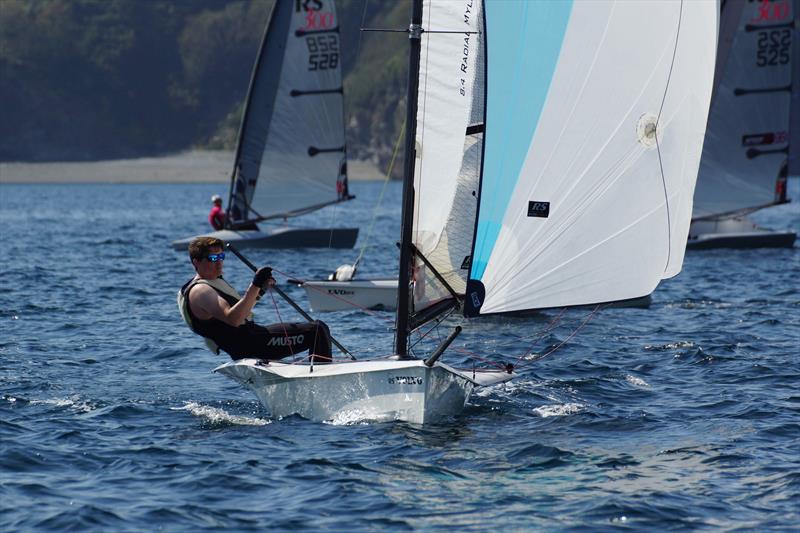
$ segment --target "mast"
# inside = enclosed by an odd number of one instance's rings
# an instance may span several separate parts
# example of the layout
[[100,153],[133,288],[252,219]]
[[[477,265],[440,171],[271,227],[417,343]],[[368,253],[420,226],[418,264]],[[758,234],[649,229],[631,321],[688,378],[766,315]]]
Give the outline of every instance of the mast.
[[409,27],[410,50],[409,57],[409,78],[407,92],[407,102],[404,173],[402,204],[401,236],[398,284],[398,297],[395,339],[395,352],[402,357],[407,356],[407,346],[409,322],[409,289],[412,254],[411,249],[412,239],[415,151],[417,101],[421,42],[422,0],[412,0],[412,8],[411,23]]

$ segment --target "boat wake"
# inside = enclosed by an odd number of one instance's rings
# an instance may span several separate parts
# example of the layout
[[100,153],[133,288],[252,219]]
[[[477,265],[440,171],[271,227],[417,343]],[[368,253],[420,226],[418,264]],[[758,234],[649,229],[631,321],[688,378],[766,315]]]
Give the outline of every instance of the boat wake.
[[323,423],[336,426],[361,425],[368,425],[373,422],[382,421],[376,417],[362,410],[354,410],[350,411],[344,411],[339,413],[332,419],[328,421],[324,421]]
[[230,414],[223,409],[204,405],[194,402],[190,402],[181,407],[173,407],[172,410],[179,411],[188,411],[193,415],[201,418],[215,426],[243,425],[256,426],[264,426],[272,423],[271,420],[261,418]]
[[564,404],[548,405],[538,407],[533,409],[533,412],[544,418],[556,416],[565,416],[582,412],[586,406],[584,404],[576,403],[568,403]]

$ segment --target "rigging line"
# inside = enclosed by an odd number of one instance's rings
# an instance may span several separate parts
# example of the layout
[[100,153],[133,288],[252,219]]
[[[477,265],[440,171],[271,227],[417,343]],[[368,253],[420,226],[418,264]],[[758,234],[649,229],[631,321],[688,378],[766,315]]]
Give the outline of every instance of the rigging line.
[[494,360],[485,358],[480,356],[476,353],[466,349],[467,348],[455,348],[454,350],[461,353],[465,355],[469,358],[487,364],[487,365],[496,367],[500,369],[506,370],[507,366]]
[[525,356],[530,354],[533,350],[536,345],[544,336],[546,334],[557,326],[560,322],[567,309],[566,307],[562,307],[560,311],[554,319],[547,325],[545,329],[540,332],[533,341],[530,348],[524,353],[519,356],[516,362],[515,366],[519,365],[523,361]]
[[[362,14],[362,18],[360,28],[363,28],[365,24],[366,16],[368,8],[369,0],[365,0],[364,4],[364,8]],[[357,60],[360,54],[363,33],[359,30],[359,35],[356,54],[355,59]]]
[[666,98],[670,82],[678,47],[682,18],[683,0],[681,0],[679,11],[679,16],[676,34],[675,45],[665,88],[658,114],[656,119],[654,136],[656,141],[656,145],[663,188],[666,207],[667,223],[668,243],[667,258],[664,271],[668,269],[671,259],[671,250],[672,240],[670,206],[660,147],[658,136],[658,127]]
[[[261,215],[256,210],[252,208],[249,201],[247,200],[245,192],[237,192],[239,193],[234,193],[233,197],[239,196],[246,210],[251,212],[255,214],[257,220],[263,220],[266,218]],[[249,222],[254,219],[248,219],[244,222]],[[246,181],[240,177],[241,181]],[[245,184],[245,189],[249,187]]]
[[373,212],[366,238],[358,256],[354,264],[358,264],[362,258],[369,244],[374,225],[377,215],[377,209],[381,204],[388,184],[390,180],[396,158],[401,142],[404,137],[406,123],[405,117],[396,141],[391,160],[390,160],[382,188],[377,201],[373,208]]
[[526,365],[529,365],[546,357],[557,351],[576,335],[579,331],[583,329],[594,316],[596,314],[603,308],[607,306],[607,304],[599,304],[588,314],[580,325],[561,342],[553,348],[547,352],[525,361]]
[[[606,305],[600,304],[591,312],[587,316],[581,324],[562,342],[552,350],[544,354],[529,360],[520,361],[527,353],[517,359],[517,363],[521,362],[526,364],[515,364],[514,367],[521,368],[546,356],[549,355],[561,347],[583,328],[597,311]],[[506,366],[495,361],[481,357],[479,355],[464,348],[456,348],[456,350],[475,360],[479,360],[502,369],[506,369]],[[562,308],[559,314],[543,333],[545,333],[557,325],[560,321],[561,316],[566,312],[567,308]]]
[[[424,333],[419,332],[419,330],[414,330],[419,334],[419,338],[409,347],[409,349],[413,348],[428,336],[433,330],[438,328],[444,320],[450,316],[453,313],[454,309],[453,307],[452,309],[442,314],[439,318],[435,320],[432,326]],[[440,339],[441,341],[441,334]]]

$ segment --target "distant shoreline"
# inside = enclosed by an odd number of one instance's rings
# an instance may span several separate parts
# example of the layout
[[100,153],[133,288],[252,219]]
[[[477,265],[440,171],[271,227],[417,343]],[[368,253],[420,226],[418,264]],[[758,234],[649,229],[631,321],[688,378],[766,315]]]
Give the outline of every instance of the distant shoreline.
[[[59,162],[37,163],[18,162],[8,163],[0,162],[0,183],[16,184],[39,183],[228,183],[232,169],[233,153],[226,151],[193,151],[162,157],[83,162]],[[353,181],[381,180],[385,175],[372,163],[364,161],[350,160],[348,164],[348,178]]]

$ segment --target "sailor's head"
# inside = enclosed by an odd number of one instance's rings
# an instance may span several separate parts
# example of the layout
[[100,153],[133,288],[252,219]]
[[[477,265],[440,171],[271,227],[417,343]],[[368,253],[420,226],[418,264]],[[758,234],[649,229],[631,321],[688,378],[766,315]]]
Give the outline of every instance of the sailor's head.
[[211,196],[211,199],[212,203],[216,205],[221,205],[222,203],[222,199],[219,195],[215,194]]
[[190,259],[196,270],[200,273],[211,274],[205,271],[221,271],[225,257],[224,252],[224,241],[214,237],[202,236],[194,239],[189,244],[188,251]]

